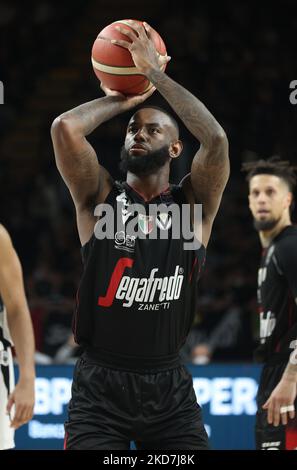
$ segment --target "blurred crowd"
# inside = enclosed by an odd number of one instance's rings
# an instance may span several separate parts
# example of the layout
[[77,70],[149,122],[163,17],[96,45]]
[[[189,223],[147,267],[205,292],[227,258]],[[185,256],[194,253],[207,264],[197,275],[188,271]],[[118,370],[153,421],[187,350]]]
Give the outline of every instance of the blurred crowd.
[[[49,133],[52,120],[62,112],[83,102],[102,96],[97,79],[91,69],[89,56],[92,43],[98,33],[106,24],[121,18],[143,18],[162,34],[172,59],[167,70],[169,75],[199,97],[209,108],[225,129],[230,143],[231,175],[213,231],[207,254],[206,269],[200,283],[199,303],[194,324],[181,353],[185,362],[206,363],[210,361],[250,360],[257,336],[256,281],[260,247],[247,207],[247,186],[240,172],[241,162],[275,154],[296,162],[295,130],[296,126],[296,111],[289,101],[289,83],[295,78],[295,50],[297,23],[297,6],[294,1],[284,0],[281,7],[263,2],[184,2],[173,9],[172,2],[151,0],[150,5],[141,5],[134,1],[119,2],[116,16],[111,2],[90,0],[73,2],[63,0],[57,5],[47,0],[18,3],[13,0],[0,2],[0,80],[4,83],[5,104],[0,106],[0,170],[1,221],[9,230],[23,265],[27,294],[34,325],[39,362],[72,360],[78,352],[71,335],[71,321],[75,303],[75,295],[82,269],[73,206],[67,190],[56,169]],[[128,115],[122,115],[103,125],[89,137],[101,161],[115,178],[119,178],[118,161]],[[192,157],[198,146],[187,130],[181,124],[181,136],[185,144],[183,155],[172,167],[172,182],[177,183],[189,170]],[[156,92],[150,102],[171,110]]]

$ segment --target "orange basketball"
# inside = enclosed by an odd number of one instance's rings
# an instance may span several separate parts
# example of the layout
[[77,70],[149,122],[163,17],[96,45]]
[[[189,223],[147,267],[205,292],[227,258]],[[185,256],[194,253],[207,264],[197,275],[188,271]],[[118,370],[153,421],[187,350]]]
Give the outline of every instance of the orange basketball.
[[[116,30],[115,27],[119,24],[122,28],[133,29],[126,20],[119,20],[105,27],[99,34],[94,42],[92,49],[92,63],[94,71],[97,77],[106,87],[120,92],[126,95],[142,94],[150,89],[152,86],[151,82],[143,75],[136,68],[130,53],[126,48],[110,43],[111,39],[130,41],[128,37]],[[154,43],[157,51],[160,55],[166,55],[166,47],[161,37],[153,28],[151,31],[151,38]],[[134,20],[141,24],[143,21]],[[165,70],[166,64],[161,69]]]

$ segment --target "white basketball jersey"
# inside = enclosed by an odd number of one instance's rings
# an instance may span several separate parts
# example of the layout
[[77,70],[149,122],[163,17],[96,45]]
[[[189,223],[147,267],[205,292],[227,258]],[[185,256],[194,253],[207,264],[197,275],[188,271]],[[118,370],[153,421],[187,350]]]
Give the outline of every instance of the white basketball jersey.
[[0,297],[0,341],[4,340],[9,342],[12,347],[13,345],[13,344],[9,330],[8,326],[6,309]]
[[8,327],[6,310],[0,298],[0,450],[10,449],[14,447],[14,430],[10,426],[10,418],[6,413],[6,408],[8,397],[14,388],[14,379],[13,360],[11,348],[13,344]]

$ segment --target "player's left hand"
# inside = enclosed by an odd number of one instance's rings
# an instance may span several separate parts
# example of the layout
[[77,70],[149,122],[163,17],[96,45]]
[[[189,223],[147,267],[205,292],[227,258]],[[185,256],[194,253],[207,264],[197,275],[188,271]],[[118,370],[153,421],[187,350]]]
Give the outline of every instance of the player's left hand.
[[141,94],[136,95],[132,95],[126,96],[119,92],[108,88],[102,83],[101,82],[100,88],[102,89],[106,96],[115,96],[120,98],[124,109],[123,108],[124,111],[129,110],[129,109],[141,104],[155,92],[156,88],[157,87],[151,86],[148,91]]
[[291,380],[283,377],[275,388],[266,402],[262,408],[267,410],[267,419],[268,423],[278,427],[280,423],[281,424],[286,425],[288,422],[288,417],[292,419],[295,417],[294,401],[295,401],[297,394],[297,384],[295,380]]
[[152,40],[150,38],[150,33],[151,27],[146,23],[140,24],[132,20],[128,20],[129,24],[133,30],[133,31],[122,26],[116,26],[117,30],[130,39],[130,41],[120,40],[111,40],[112,43],[123,47],[129,50],[132,56],[135,65],[142,74],[146,75],[151,69],[164,70],[166,63],[170,61],[170,56],[161,56],[157,51]]
[[[17,429],[22,425],[26,423],[33,417],[34,403],[34,380],[28,380],[19,381],[13,391],[10,395],[8,401],[7,408],[7,412],[11,417],[11,422],[10,427]],[[11,416],[11,412],[14,404],[15,407],[13,416]]]

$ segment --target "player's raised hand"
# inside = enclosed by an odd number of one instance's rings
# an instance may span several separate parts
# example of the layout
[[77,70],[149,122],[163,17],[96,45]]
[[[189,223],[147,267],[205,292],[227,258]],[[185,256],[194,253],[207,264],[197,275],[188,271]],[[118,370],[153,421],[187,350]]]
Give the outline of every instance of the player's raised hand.
[[129,30],[121,26],[116,26],[116,29],[130,39],[130,41],[120,40],[115,39],[111,40],[112,43],[128,49],[132,56],[135,65],[142,74],[146,75],[152,69],[164,69],[166,64],[170,60],[170,56],[162,56],[158,53],[154,44],[150,37],[150,27],[147,23],[141,24],[132,20],[127,21],[133,30]]

